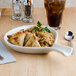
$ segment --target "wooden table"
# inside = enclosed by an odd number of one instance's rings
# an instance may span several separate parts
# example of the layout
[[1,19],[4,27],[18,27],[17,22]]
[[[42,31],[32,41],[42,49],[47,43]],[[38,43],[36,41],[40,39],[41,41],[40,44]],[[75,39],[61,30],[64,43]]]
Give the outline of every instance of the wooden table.
[[[14,63],[6,64],[4,65],[0,65],[0,76],[76,76],[76,54],[73,55],[69,57],[66,57],[56,52],[54,52],[54,51],[48,54],[44,55],[38,55],[24,54],[16,52],[10,48],[6,45],[7,47],[15,57],[18,60]],[[3,38],[5,34],[5,33],[14,28],[19,26],[32,24],[36,24],[38,20],[42,22],[41,23],[44,25],[47,25],[46,17],[45,13],[45,9],[43,8],[35,8],[34,13],[34,22],[32,23],[25,23],[22,21],[13,21],[11,18],[12,15],[10,14],[12,13],[11,9],[3,9],[2,12],[2,16],[0,18],[0,38],[4,44]],[[57,30],[59,35],[58,42],[56,43],[64,45],[69,45],[68,41],[65,40],[64,37],[65,32],[69,30],[73,31],[75,35],[76,36],[76,12],[76,8],[66,8],[64,12],[63,20],[62,24],[62,28],[59,30]],[[75,51],[76,49],[76,38],[75,36],[75,39],[73,40],[73,44]]]

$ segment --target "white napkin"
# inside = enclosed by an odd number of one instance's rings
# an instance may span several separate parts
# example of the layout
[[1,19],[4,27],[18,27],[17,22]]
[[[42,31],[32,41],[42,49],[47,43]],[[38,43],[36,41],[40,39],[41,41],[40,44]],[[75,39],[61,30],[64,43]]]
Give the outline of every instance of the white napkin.
[[11,62],[15,62],[16,60],[13,56],[8,50],[2,42],[0,40],[0,55],[5,59],[0,60],[0,64],[11,63]]

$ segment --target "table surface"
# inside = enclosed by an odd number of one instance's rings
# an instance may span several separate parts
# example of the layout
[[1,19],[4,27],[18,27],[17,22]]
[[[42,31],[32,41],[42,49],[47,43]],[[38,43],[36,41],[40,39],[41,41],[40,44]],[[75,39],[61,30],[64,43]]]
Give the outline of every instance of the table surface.
[[[9,50],[14,55],[17,60],[15,63],[6,64],[2,65],[0,65],[0,75],[3,76],[76,76],[76,53],[73,55],[69,57],[66,57],[54,51],[50,52],[49,54],[43,55],[38,55],[24,54],[16,52],[10,48],[6,45]],[[5,33],[14,28],[17,27],[24,25],[27,25],[36,24],[38,20],[42,22],[41,23],[44,25],[47,25],[46,15],[45,13],[45,9],[43,8],[35,8],[34,11],[34,15],[33,13],[34,18],[34,22],[32,23],[25,23],[22,21],[14,21],[11,19],[12,13],[11,9],[3,9],[2,12],[2,16],[0,18],[0,41],[1,39],[4,44],[5,44],[3,40],[3,38],[5,34]],[[71,30],[75,35],[76,36],[76,8],[66,8],[64,12],[63,19],[61,27],[63,27],[59,30],[57,30],[57,31],[59,35],[58,42],[56,43],[69,46],[69,42],[64,39],[64,35],[66,31]],[[73,45],[75,51],[76,49],[76,37],[75,37],[73,41]]]

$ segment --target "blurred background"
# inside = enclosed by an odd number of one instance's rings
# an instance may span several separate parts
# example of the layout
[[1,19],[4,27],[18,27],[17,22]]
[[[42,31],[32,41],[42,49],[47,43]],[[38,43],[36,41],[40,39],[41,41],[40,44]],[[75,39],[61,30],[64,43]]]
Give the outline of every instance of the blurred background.
[[[12,0],[0,0],[0,8],[11,8],[12,6]],[[38,8],[43,7],[44,7],[44,0],[33,0],[34,2],[34,7]],[[66,0],[66,7],[76,7],[76,0]]]

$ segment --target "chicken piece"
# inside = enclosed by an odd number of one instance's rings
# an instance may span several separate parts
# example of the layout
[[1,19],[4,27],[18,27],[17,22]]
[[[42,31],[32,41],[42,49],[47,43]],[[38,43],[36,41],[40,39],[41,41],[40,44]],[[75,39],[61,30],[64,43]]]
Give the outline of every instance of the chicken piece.
[[24,33],[24,29],[23,29],[18,32],[14,34],[6,36],[9,38],[16,38],[18,34],[20,34]]
[[[38,41],[37,40],[37,36],[36,38],[35,34],[30,33],[26,33],[29,35],[26,35],[25,41],[27,41],[25,45],[25,47],[40,47],[40,45]],[[27,40],[28,37],[28,42]]]
[[8,35],[8,41],[13,44],[15,45],[22,46],[23,46],[24,40],[24,39],[26,35],[24,32],[24,30],[22,30],[18,32],[17,33],[12,35]]
[[25,45],[30,38],[30,36],[31,38],[33,34],[29,32],[25,32],[26,36],[24,41]]
[[32,45],[32,47],[41,47],[38,41],[36,40]]

